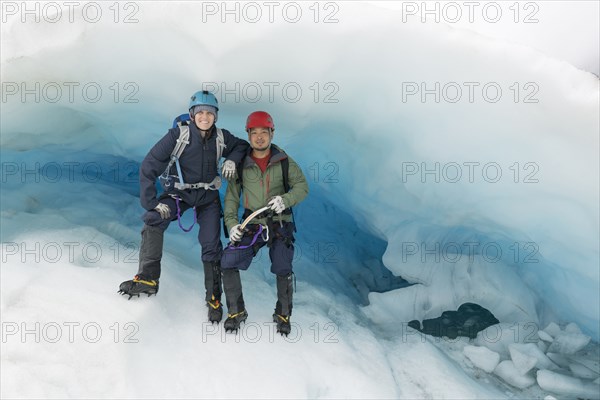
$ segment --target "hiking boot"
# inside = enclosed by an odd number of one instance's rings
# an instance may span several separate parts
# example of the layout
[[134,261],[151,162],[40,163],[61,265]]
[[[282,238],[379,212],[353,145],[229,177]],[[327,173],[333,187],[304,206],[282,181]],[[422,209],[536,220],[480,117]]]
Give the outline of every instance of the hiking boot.
[[287,338],[291,330],[290,317],[290,316],[279,315],[279,314],[274,313],[273,316],[273,320],[277,325],[277,333],[279,333],[283,336],[285,334]]
[[129,295],[128,301],[134,296],[138,297],[142,294],[147,294],[149,298],[153,294],[157,294],[159,287],[159,283],[158,279],[154,280],[144,280],[139,277],[139,275],[136,275],[133,280],[129,280],[124,282],[120,285],[118,293],[125,295]]
[[247,319],[248,315],[246,311],[247,310],[244,310],[240,312],[235,314],[228,314],[228,318],[225,321],[224,325],[226,332],[230,332],[229,331],[237,333],[238,328],[239,329],[241,322],[243,322]]
[[222,319],[223,313],[223,308],[221,302],[213,297],[212,295],[212,299],[206,303],[208,308],[208,318],[209,322],[218,324]]

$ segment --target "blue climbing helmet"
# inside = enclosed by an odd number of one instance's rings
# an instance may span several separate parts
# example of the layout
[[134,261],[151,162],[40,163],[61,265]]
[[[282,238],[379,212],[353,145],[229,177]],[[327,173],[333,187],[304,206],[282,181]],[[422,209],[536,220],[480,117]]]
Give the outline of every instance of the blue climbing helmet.
[[215,123],[217,120],[219,107],[218,106],[218,102],[215,96],[209,91],[204,90],[202,91],[198,91],[191,96],[189,105],[188,110],[192,119],[197,112],[204,110],[211,112],[215,115]]

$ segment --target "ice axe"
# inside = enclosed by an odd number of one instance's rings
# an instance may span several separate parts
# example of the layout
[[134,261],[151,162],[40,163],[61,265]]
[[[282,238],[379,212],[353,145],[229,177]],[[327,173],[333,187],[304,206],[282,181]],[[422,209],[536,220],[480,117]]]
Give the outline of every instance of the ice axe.
[[[265,206],[255,211],[248,216],[242,223],[240,229],[243,231],[250,221],[256,217],[264,212],[271,211],[271,213],[273,213],[271,210],[270,206]],[[283,223],[281,219],[279,222],[280,223],[280,227],[283,227]]]
[[242,223],[239,229],[243,231],[245,228],[250,222],[253,219],[264,212],[271,209],[270,208],[269,206],[265,206],[255,211],[248,216]]
[[[239,228],[241,231],[245,231],[247,225],[256,217],[264,212],[270,210],[270,206],[265,206],[255,211],[248,216],[241,224]],[[240,246],[240,242],[231,242],[229,246],[237,249],[241,249],[249,247],[253,245],[256,241],[258,235],[262,233],[262,224],[259,230],[253,239],[251,244],[248,246]]]

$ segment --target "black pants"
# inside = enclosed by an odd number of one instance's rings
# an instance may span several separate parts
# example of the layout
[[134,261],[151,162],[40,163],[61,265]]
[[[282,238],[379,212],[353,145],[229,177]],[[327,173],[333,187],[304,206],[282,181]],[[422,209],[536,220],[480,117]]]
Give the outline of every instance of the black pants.
[[[160,278],[163,241],[164,232],[172,221],[177,221],[177,207],[175,199],[169,196],[159,198],[161,203],[168,204],[171,214],[169,219],[162,219],[159,213],[154,210],[147,211],[142,217],[145,224],[142,230],[142,241],[140,249],[140,262],[138,274],[148,279],[156,279]],[[203,262],[213,262],[221,260],[223,250],[220,238],[221,232],[221,206],[219,198],[203,207],[196,207],[197,221],[199,225],[198,238],[202,252],[201,258]],[[193,207],[181,200],[179,203],[181,214]]]

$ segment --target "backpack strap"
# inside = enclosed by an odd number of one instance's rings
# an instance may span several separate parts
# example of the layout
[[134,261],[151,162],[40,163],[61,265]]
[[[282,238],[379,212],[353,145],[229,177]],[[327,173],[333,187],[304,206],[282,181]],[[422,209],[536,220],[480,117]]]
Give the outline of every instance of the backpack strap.
[[[289,183],[289,160],[286,156],[286,158],[280,161],[282,170],[283,184],[285,193],[289,192],[290,188]],[[289,209],[292,217],[292,221],[294,224],[294,232],[297,232],[296,228],[295,219],[293,213],[293,209],[290,207]]]
[[[242,159],[242,161],[236,165],[237,173],[237,184],[238,182],[240,186],[240,190],[244,189],[243,188],[243,169],[244,159]],[[245,156],[248,157],[248,155]]]
[[[180,122],[179,121],[178,125],[180,133],[175,146],[171,154],[171,157],[168,168],[169,170],[173,163],[176,163],[177,171],[180,183],[184,185],[184,182],[179,162],[179,159],[185,148],[189,142],[190,131],[189,130],[189,126]],[[175,186],[177,187],[177,183]]]
[[180,133],[175,146],[171,154],[171,157],[176,157],[178,160],[185,148],[189,144],[189,140],[190,134],[189,126],[184,124],[178,123]]
[[169,162],[165,170],[161,176],[166,179],[169,175],[169,173],[173,164],[176,164],[178,175],[180,182],[183,182],[183,179],[180,166],[178,160],[185,148],[189,142],[189,135],[190,137],[189,126],[183,121],[178,121],[177,125],[179,128],[179,135],[175,145],[171,153]]
[[216,144],[216,155],[217,170],[218,172],[219,162],[222,156],[223,152],[226,147],[223,132],[219,127],[215,130],[217,131]]
[[290,190],[289,183],[288,179],[289,177],[289,159],[286,157],[280,161],[282,170],[283,184],[285,193],[286,193]]

